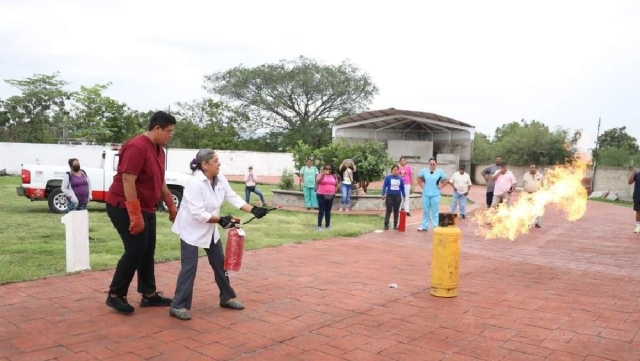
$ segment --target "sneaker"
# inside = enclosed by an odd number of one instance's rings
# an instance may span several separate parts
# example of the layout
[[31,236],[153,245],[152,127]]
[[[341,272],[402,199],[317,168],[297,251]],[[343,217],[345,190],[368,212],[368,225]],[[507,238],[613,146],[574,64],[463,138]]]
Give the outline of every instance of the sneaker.
[[461,217],[461,219],[466,219],[466,215],[464,214],[462,214]]
[[317,229],[318,231],[322,231],[323,230],[321,226],[318,226]]
[[395,230],[398,230],[398,226],[396,225],[397,226],[393,226],[394,231]]
[[178,309],[171,307],[169,310],[169,314],[173,317],[175,317],[181,320],[190,320],[191,316],[188,310],[185,308]]
[[640,224],[638,224],[635,229],[634,232],[635,233],[640,233]]
[[339,212],[343,212],[343,208],[339,208],[338,211]]
[[387,225],[385,225],[384,228],[384,230],[389,230],[389,226]]
[[541,228],[541,225],[538,223],[536,223],[534,224],[535,228]]
[[424,231],[425,232],[429,230],[427,229],[425,229],[421,227],[416,230],[418,231]]
[[220,307],[225,308],[229,308],[235,310],[242,310],[244,309],[244,305],[240,302],[236,300],[228,300],[230,301],[222,302],[220,303]]
[[116,295],[113,298],[110,293],[105,301],[106,305],[116,310],[117,312],[125,314],[129,314],[134,312],[135,308],[128,303],[126,296],[120,296]]
[[140,306],[143,307],[161,306],[160,307],[166,306],[170,306],[172,302],[172,300],[173,299],[162,296],[162,292],[157,292],[151,297],[147,297],[143,295],[140,302]]
[[331,227],[330,226],[326,226],[325,229],[327,230],[331,230]]

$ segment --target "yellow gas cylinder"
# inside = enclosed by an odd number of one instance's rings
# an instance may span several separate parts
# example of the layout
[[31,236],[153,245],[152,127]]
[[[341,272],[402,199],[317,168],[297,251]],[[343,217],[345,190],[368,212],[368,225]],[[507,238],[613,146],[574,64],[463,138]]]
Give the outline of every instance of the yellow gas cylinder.
[[439,297],[456,297],[459,278],[460,247],[462,232],[457,226],[457,215],[450,213],[439,213],[439,226],[434,229],[433,236],[431,278],[431,295]]

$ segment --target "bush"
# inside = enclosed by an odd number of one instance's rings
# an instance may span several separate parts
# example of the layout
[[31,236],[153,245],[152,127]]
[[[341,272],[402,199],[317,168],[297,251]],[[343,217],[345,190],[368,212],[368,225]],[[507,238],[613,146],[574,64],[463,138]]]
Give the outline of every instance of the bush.
[[292,190],[294,187],[294,176],[293,172],[290,171],[286,169],[282,171],[280,182],[278,185],[279,188],[283,190]]

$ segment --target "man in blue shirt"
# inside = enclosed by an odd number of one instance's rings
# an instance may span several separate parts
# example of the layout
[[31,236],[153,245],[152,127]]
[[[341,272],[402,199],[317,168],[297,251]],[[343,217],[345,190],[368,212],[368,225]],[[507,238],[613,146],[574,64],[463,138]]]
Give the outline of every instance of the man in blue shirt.
[[640,233],[640,172],[638,169],[634,169],[632,173],[629,178],[628,183],[633,184],[635,183],[634,187],[633,198],[633,208],[636,213],[636,227],[633,233]]
[[422,190],[423,215],[422,224],[418,231],[427,231],[429,227],[429,217],[431,217],[433,228],[438,227],[439,215],[439,203],[441,195],[441,190],[447,183],[447,175],[440,169],[436,169],[436,159],[432,157],[429,161],[429,167],[422,170],[421,171],[418,176],[418,182]]

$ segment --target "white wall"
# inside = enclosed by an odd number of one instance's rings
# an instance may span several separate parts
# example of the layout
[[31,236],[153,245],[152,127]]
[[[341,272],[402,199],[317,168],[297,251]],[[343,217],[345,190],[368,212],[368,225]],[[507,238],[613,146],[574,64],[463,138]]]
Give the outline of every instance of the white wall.
[[[102,146],[88,145],[31,144],[25,143],[0,143],[0,169],[6,169],[8,174],[20,175],[21,165],[30,163],[67,166],[68,158],[78,158],[82,166],[88,168],[100,168],[102,152],[106,147]],[[221,164],[221,173],[228,175],[239,175],[244,173],[249,165],[253,165],[255,174],[266,176],[280,176],[284,169],[294,170],[293,158],[291,153],[278,153],[235,151],[224,151],[217,151]],[[168,148],[168,170],[178,172],[190,174],[189,163],[195,156],[198,150],[192,149],[180,149]]]

